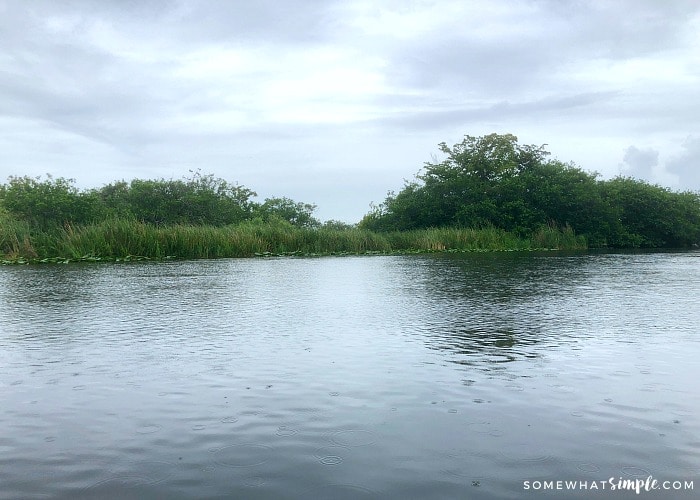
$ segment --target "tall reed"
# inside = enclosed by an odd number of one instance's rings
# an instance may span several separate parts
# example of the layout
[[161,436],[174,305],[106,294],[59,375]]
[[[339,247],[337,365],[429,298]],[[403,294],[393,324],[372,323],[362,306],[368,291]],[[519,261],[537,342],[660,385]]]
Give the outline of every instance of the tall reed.
[[479,229],[445,228],[436,228],[408,231],[401,231],[389,233],[389,239],[394,250],[441,251],[449,250],[470,251],[476,251],[491,250],[495,251],[512,250],[522,250],[530,248],[529,240],[519,238],[513,234],[494,227],[488,227]]
[[23,221],[14,218],[0,209],[0,255],[10,259],[25,258],[34,258],[38,256],[32,242],[32,234],[29,224]]
[[561,229],[551,226],[546,226],[542,227],[532,235],[531,242],[531,246],[535,248],[550,249],[583,249],[587,248],[587,242],[585,236],[576,235],[571,227],[568,225]]
[[253,221],[222,227],[182,225],[157,226],[127,219],[113,219],[86,226],[67,226],[47,231],[34,230],[27,224],[0,214],[0,252],[5,258],[39,259],[53,257],[80,259],[88,257],[121,258],[128,256],[142,256],[156,259],[171,258],[195,259],[200,258],[244,257],[255,255],[365,253],[452,251],[496,251],[546,248],[551,249],[585,249],[585,240],[575,235],[571,229],[543,228],[529,238],[520,238],[511,233],[495,228],[472,229],[438,228],[401,232],[379,233],[356,228],[335,229],[329,228],[299,228],[283,222],[267,222]]

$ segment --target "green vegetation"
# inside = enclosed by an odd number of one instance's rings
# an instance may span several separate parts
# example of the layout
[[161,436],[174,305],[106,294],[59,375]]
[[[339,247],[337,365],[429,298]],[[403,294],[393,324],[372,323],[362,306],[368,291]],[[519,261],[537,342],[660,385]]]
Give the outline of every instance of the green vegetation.
[[316,206],[282,197],[256,202],[253,190],[198,172],[183,180],[145,180],[119,181],[97,189],[79,190],[71,179],[12,177],[0,189],[0,262],[61,262],[83,260],[241,257],[259,255],[312,255],[319,254],[556,249],[583,249],[589,247],[685,247],[700,242],[700,194],[689,192],[679,193],[623,176],[604,182],[572,165],[549,159],[543,147],[518,145],[516,136],[494,134],[479,138],[468,136],[453,148],[440,144],[445,161],[426,164],[423,172],[397,194],[392,193],[356,226],[337,221],[320,222],[313,215]]
[[495,227],[522,237],[536,233],[546,227],[565,227],[584,237],[590,247],[686,247],[700,242],[700,194],[689,192],[680,193],[630,178],[620,177],[607,181],[597,180],[598,174],[586,172],[572,165],[546,158],[550,155],[543,147],[518,145],[516,136],[492,134],[481,138],[466,136],[463,141],[450,148],[444,142],[439,146],[447,159],[438,163],[428,163],[414,181],[408,182],[398,194],[390,192],[385,201],[364,217],[358,226],[375,231],[401,231],[425,228],[459,227],[464,228]]
[[5,213],[0,219],[0,254],[4,263],[51,262],[185,258],[207,258],[291,255],[357,254],[403,252],[514,250],[568,248],[585,248],[585,242],[568,231],[544,229],[528,240],[495,228],[477,230],[467,229],[435,229],[380,233],[354,227],[339,228],[329,227],[307,228],[294,226],[288,222],[280,220],[265,222],[260,219],[219,227],[208,225],[183,225],[159,226],[134,220],[114,219],[81,226],[69,225],[49,231],[32,230],[28,224],[11,219]]

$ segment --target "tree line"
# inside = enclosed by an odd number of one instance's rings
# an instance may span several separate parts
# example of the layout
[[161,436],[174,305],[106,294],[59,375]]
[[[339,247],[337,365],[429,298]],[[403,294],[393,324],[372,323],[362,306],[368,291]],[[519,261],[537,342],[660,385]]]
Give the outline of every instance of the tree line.
[[[0,185],[0,209],[38,229],[44,230],[71,225],[88,225],[111,219],[126,219],[160,226],[183,225],[223,226],[257,219],[264,222],[281,220],[300,228],[320,227],[320,221],[314,217],[315,205],[296,201],[286,197],[267,198],[261,203],[253,200],[257,195],[254,191],[209,174],[204,175],[197,171],[188,178],[180,180],[135,180],[114,182],[97,189],[79,190],[73,179],[45,177],[12,176],[6,184]],[[339,224],[330,220],[329,225]]]
[[461,142],[451,147],[442,142],[439,146],[446,159],[439,162],[428,162],[414,180],[408,181],[398,193],[389,192],[385,200],[363,218],[359,227],[376,231],[401,231],[425,228],[455,227],[472,228],[494,227],[520,235],[528,235],[545,226],[573,229],[576,234],[585,236],[589,247],[686,247],[700,242],[700,192],[677,192],[633,178],[621,176],[601,181],[598,173],[585,171],[572,164],[549,158],[550,154],[543,146],[519,144],[517,137],[511,134],[492,134],[481,137],[465,136]]
[[[677,192],[633,178],[620,176],[601,181],[598,174],[552,158],[544,146],[521,145],[513,134],[492,134],[481,137],[465,136],[461,142],[451,147],[442,142],[439,146],[446,159],[426,163],[420,173],[397,193],[392,191],[355,226],[363,231],[389,233],[435,229],[496,229],[524,239],[555,229],[562,234],[571,233],[584,238],[588,247],[686,247],[700,243],[700,192]],[[281,197],[266,198],[262,203],[255,200],[257,193],[245,187],[198,171],[180,180],[173,179],[117,181],[96,189],[78,190],[73,179],[17,176],[0,185],[0,223],[6,225],[13,219],[43,232],[101,223],[110,220],[130,221],[160,227],[183,226],[206,226],[223,227],[248,222],[281,222],[293,228],[343,230],[355,227],[338,221],[320,222],[314,215],[315,205]]]

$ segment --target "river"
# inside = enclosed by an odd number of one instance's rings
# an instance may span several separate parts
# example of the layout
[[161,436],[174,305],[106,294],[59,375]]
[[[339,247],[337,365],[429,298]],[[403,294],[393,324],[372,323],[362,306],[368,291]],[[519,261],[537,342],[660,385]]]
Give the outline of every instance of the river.
[[[152,263],[0,266],[0,498],[239,498],[243,499],[362,498],[610,498],[610,489],[633,480],[658,481],[659,489],[643,493],[646,498],[693,498],[700,486],[700,297],[700,251],[637,253],[493,253],[303,258],[234,259]],[[569,490],[564,481],[578,482]]]

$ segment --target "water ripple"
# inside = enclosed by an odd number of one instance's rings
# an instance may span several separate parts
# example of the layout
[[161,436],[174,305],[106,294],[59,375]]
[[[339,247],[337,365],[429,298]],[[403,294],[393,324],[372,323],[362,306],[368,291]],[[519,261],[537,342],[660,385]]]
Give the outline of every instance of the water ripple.
[[339,446],[354,447],[365,446],[373,444],[376,442],[376,437],[373,431],[361,429],[348,429],[346,430],[341,430],[334,432],[330,438],[333,443]]
[[4,494],[14,498],[166,497],[174,491],[188,498],[309,497],[454,498],[478,492],[489,498],[514,497],[513,484],[557,470],[563,476],[617,474],[624,478],[655,472],[692,474],[700,457],[697,353],[700,316],[693,289],[700,280],[700,266],[685,253],[549,254],[440,255],[256,260],[230,259],[124,265],[0,268],[0,382],[4,389],[0,420],[0,464]]
[[254,467],[264,464],[272,457],[272,448],[265,445],[251,443],[247,444],[238,444],[226,446],[219,448],[214,451],[215,461],[218,464],[227,467],[237,468]]

